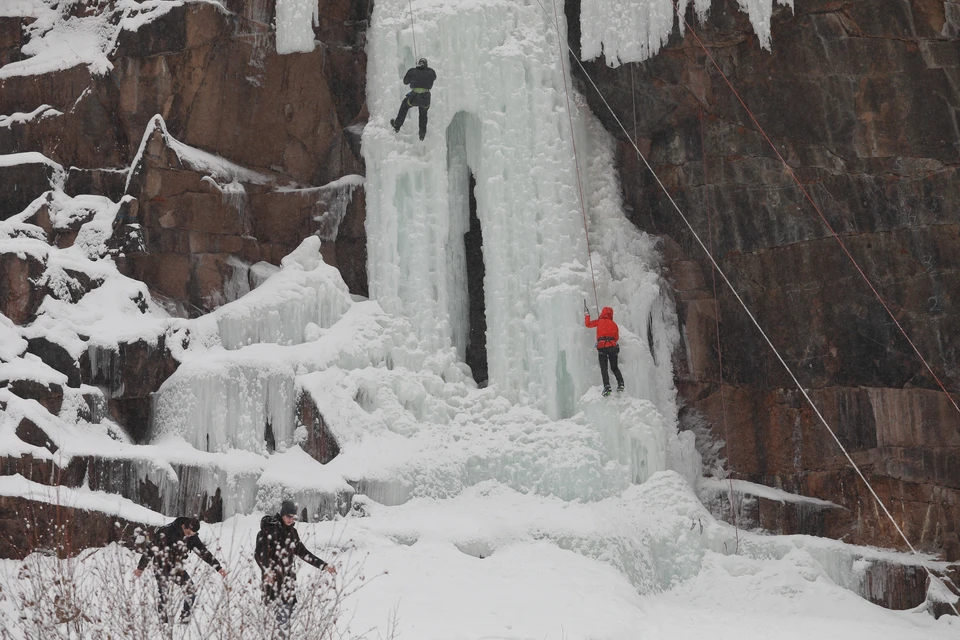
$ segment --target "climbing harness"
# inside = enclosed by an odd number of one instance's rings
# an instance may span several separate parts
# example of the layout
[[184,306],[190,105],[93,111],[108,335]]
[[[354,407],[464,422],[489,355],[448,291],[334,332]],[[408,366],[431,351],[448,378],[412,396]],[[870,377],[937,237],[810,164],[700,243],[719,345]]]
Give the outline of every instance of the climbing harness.
[[[752,323],[759,332],[821,423],[834,440],[848,462],[863,482],[878,505],[913,554],[920,555],[907,537],[888,509],[842,443],[806,390],[801,384],[791,368],[786,362],[739,293],[717,262],[714,256],[676,202],[648,160],[643,154],[636,143],[630,137],[624,126],[597,85],[559,29],[559,22],[556,18],[554,24],[558,36],[577,63],[585,77],[596,92],[615,121],[663,192],[710,262],[746,313]],[[839,238],[829,225],[805,189],[800,185],[803,192],[840,243],[848,257],[852,260],[872,290],[893,318],[889,309]],[[707,50],[690,24],[678,10],[678,14],[723,76],[722,71]],[[796,182],[801,184],[764,131],[763,133]],[[931,582],[943,583],[930,570],[924,563],[923,566]],[[951,601],[950,605],[954,613],[960,616],[956,606]],[[536,0],[545,14],[549,17],[541,1]],[[724,74],[725,80],[732,90],[737,93]],[[751,113],[751,118],[759,129],[761,127]],[[913,347],[912,342],[901,327],[901,331]],[[747,108],[741,97],[736,94],[742,105]],[[926,361],[923,360],[929,372],[933,373]],[[941,382],[941,388],[950,396]],[[959,409],[951,396],[950,401]],[[554,0],[554,12],[556,16],[556,5]],[[561,58],[565,57],[561,47]],[[895,323],[900,327],[899,322],[894,318]],[[923,359],[915,347],[915,352]]]

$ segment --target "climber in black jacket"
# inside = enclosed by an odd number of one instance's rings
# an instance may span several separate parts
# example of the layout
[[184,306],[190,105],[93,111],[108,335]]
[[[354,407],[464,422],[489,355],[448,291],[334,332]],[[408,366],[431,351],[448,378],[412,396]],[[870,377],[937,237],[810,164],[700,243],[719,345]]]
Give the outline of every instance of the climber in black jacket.
[[295,555],[316,568],[323,569],[332,574],[336,573],[335,568],[307,550],[301,541],[295,528],[297,509],[292,501],[287,500],[282,503],[280,512],[273,516],[264,516],[261,520],[261,529],[256,538],[255,560],[262,572],[262,592],[265,605],[276,607],[276,618],[282,635],[287,634],[289,621],[296,603],[296,574]]
[[408,110],[415,106],[419,108],[419,137],[421,141],[425,138],[427,127],[427,112],[429,108],[431,99],[430,91],[437,77],[436,72],[428,66],[426,58],[420,58],[416,67],[408,70],[404,76],[403,83],[411,86],[411,90],[402,101],[396,118],[390,121],[395,131],[399,132],[405,120]]
[[179,621],[185,623],[189,622],[193,605],[196,598],[196,588],[188,573],[182,568],[189,552],[195,552],[208,564],[225,577],[226,573],[222,566],[201,541],[197,535],[201,522],[196,518],[178,517],[171,523],[157,529],[145,539],[144,550],[133,576],[140,577],[147,566],[152,563],[158,587],[158,611],[162,622],[168,622],[166,608],[167,588],[171,583],[185,588],[186,596]]

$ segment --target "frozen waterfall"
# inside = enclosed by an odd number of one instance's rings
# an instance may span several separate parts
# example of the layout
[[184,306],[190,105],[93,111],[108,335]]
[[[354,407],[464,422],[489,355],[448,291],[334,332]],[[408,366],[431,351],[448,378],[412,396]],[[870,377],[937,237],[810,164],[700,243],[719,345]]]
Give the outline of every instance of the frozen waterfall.
[[[542,3],[505,0],[451,4],[431,1],[385,0],[376,3],[369,32],[368,97],[370,120],[361,138],[366,164],[368,262],[371,302],[352,299],[336,269],[322,262],[319,237],[308,238],[257,289],[178,330],[181,366],[156,394],[154,440],[178,442],[215,457],[242,451],[269,459],[298,450],[320,426],[338,445],[338,455],[323,466],[324,487],[348,485],[389,505],[419,497],[453,497],[466,488],[494,480],[515,490],[575,500],[600,501],[665,470],[675,470],[695,486],[701,472],[691,433],[679,433],[670,355],[679,335],[672,302],[662,287],[655,241],[629,223],[623,212],[611,139],[564,76],[555,24]],[[621,330],[621,366],[628,386],[623,398],[601,400],[593,332],[583,327],[582,303],[613,307]],[[405,93],[402,76],[421,54],[437,69],[427,140],[419,142],[413,122],[398,135],[386,125]],[[476,297],[482,300],[488,384],[480,390],[468,374],[467,351],[476,335]],[[482,297],[469,271],[467,233],[478,222],[482,236]],[[306,30],[277,22],[294,51],[306,48]],[[257,495],[282,491],[264,473],[257,482]],[[250,499],[230,502],[238,510],[253,508]],[[303,496],[310,482],[291,487]],[[260,462],[249,473],[263,473]]]
[[[568,115],[565,87],[553,18],[536,2],[503,1],[458,4],[456,10],[438,11],[433,3],[414,3],[412,24],[405,0],[377,2],[371,29],[368,86],[371,121],[363,135],[363,150],[367,165],[367,223],[370,291],[387,312],[409,317],[425,350],[455,349],[463,360],[466,349],[468,303],[463,233],[468,229],[468,179],[474,176],[476,207],[483,234],[484,298],[490,383],[519,402],[536,404],[554,418],[573,415],[578,409],[576,401],[597,379],[593,334],[582,327],[582,301],[594,302],[570,127],[576,137],[593,247],[602,247],[594,262],[601,306],[612,306],[621,325],[623,356],[629,393],[653,402],[668,418],[675,415],[669,353],[674,334],[672,315],[660,295],[652,242],[629,225],[622,214],[608,137],[593,119],[580,95],[573,95]],[[396,136],[387,124],[405,91],[399,80],[419,55],[428,57],[437,72],[426,142],[420,144],[412,125]],[[646,341],[648,327],[658,339]]]

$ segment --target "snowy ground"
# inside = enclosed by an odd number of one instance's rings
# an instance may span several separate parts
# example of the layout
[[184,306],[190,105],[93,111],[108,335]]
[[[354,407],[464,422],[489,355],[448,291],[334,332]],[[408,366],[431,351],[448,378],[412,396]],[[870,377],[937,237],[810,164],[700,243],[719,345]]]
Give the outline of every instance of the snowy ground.
[[[78,454],[138,461],[140,476],[156,483],[165,497],[222,490],[227,521],[200,532],[232,572],[226,584],[204,565],[193,571],[202,585],[199,614],[189,628],[157,629],[152,577],[132,578],[136,556],[114,545],[61,563],[46,555],[1,564],[0,637],[265,637],[251,551],[259,516],[288,494],[317,514],[324,496],[356,494],[349,517],[300,526],[309,543],[342,568],[335,590],[313,568],[304,568],[298,637],[319,637],[336,604],[340,629],[366,637],[463,640],[752,638],[941,639],[960,637],[958,620],[882,610],[857,596],[871,561],[936,562],[802,536],[775,537],[744,533],[736,554],[733,529],[715,520],[695,496],[701,465],[690,433],[678,433],[670,351],[679,335],[669,295],[664,294],[655,242],[629,225],[622,211],[610,140],[574,91],[569,104],[546,3],[502,0],[378,0],[369,35],[370,122],[364,131],[372,301],[351,297],[338,272],[320,259],[320,238],[310,237],[250,293],[197,320],[172,319],[152,300],[144,285],[121,276],[106,248],[120,204],[89,196],[70,198],[54,187],[47,205],[54,229],[86,217],[73,248],[52,248],[29,218],[45,201],[0,224],[0,248],[42,261],[51,291],[32,326],[20,328],[0,317],[0,380],[29,379],[63,385],[65,377],[25,352],[27,337],[49,336],[74,356],[107,352],[123,339],[167,340],[181,366],[157,391],[152,443],[133,446],[117,424],[81,416],[81,394],[97,396],[97,388],[70,389],[59,416],[1,389],[0,450],[65,463]],[[63,17],[51,2],[28,3],[38,16],[28,59],[2,68],[0,77],[37,73],[81,63],[102,71],[118,32],[176,4],[125,0],[93,26]],[[462,238],[468,212],[466,185],[471,172],[483,229],[490,385],[479,389],[463,361],[467,306]],[[593,333],[582,328],[581,301],[593,299],[591,261],[602,303],[612,305],[621,324],[626,394],[605,400],[599,396]],[[439,70],[429,135],[421,147],[411,127],[397,137],[385,126],[403,93],[398,79],[422,51]],[[16,477],[0,481],[0,494],[57,500],[154,524],[164,518],[118,498],[81,489],[56,493]],[[309,426],[297,423],[296,405],[304,397],[314,402],[342,451],[324,466],[304,452]],[[304,24],[316,3],[295,0],[279,7],[282,51],[310,51],[314,34]],[[256,182],[260,177],[199,150],[172,143],[178,154],[223,183]],[[26,444],[14,435],[22,417],[40,426],[59,450]],[[101,285],[72,301],[68,271],[94,276]],[[592,256],[586,253],[576,159],[580,163]],[[30,113],[2,115],[0,127],[43,116],[40,104]],[[768,19],[771,1],[751,0],[742,5]],[[631,3],[662,17],[669,2]],[[64,56],[59,43],[85,43],[76,56]],[[188,479],[177,477],[177,464],[200,470]],[[6,156],[7,163],[44,160]],[[606,4],[584,1],[584,12]]]
[[[667,472],[611,501],[584,505],[514,493],[493,483],[449,500],[419,499],[395,508],[365,502],[365,518],[356,513],[334,522],[297,525],[308,546],[341,569],[334,586],[314,568],[302,566],[298,637],[321,637],[317,618],[336,604],[340,629],[350,637],[439,639],[508,640],[552,638],[678,640],[694,637],[805,640],[815,636],[856,640],[944,640],[959,637],[960,625],[952,616],[935,620],[925,612],[893,612],[870,604],[838,584],[836,578],[851,577],[866,558],[894,557],[887,553],[801,536],[773,538],[742,533],[741,555],[726,555],[721,544],[732,536],[731,528],[703,513],[680,477]],[[230,571],[225,581],[197,559],[191,571],[201,588],[198,613],[191,625],[166,629],[174,638],[262,637],[262,625],[270,623],[258,601],[256,569],[251,558],[259,518],[253,514],[201,529],[201,536]],[[87,554],[62,570],[81,585],[76,598],[90,618],[77,624],[86,637],[103,637],[122,628],[121,637],[162,637],[153,612],[155,587],[148,573],[138,580],[131,575],[138,558],[128,550],[113,546]],[[34,557],[25,562],[3,561],[0,582],[8,599],[0,604],[6,637],[29,637],[21,631],[41,605],[20,607],[16,590],[31,587],[31,579],[10,580],[25,566],[51,571],[52,559]],[[637,590],[617,564],[638,561],[663,586]],[[42,583],[49,607],[58,589],[52,576]],[[42,637],[69,637],[63,624],[47,629]],[[116,616],[117,605],[132,614]]]

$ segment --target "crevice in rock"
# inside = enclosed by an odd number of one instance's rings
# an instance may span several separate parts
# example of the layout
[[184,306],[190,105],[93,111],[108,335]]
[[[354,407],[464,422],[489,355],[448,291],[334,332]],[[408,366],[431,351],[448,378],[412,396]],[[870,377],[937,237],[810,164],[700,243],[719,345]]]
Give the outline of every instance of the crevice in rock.
[[469,307],[469,326],[466,353],[466,362],[473,372],[474,378],[478,384],[485,385],[488,378],[488,366],[486,344],[486,331],[485,302],[483,281],[485,273],[482,232],[480,221],[477,215],[477,204],[475,194],[476,181],[472,171],[469,177],[469,199],[470,223],[469,230],[464,235],[466,254],[467,280]]

